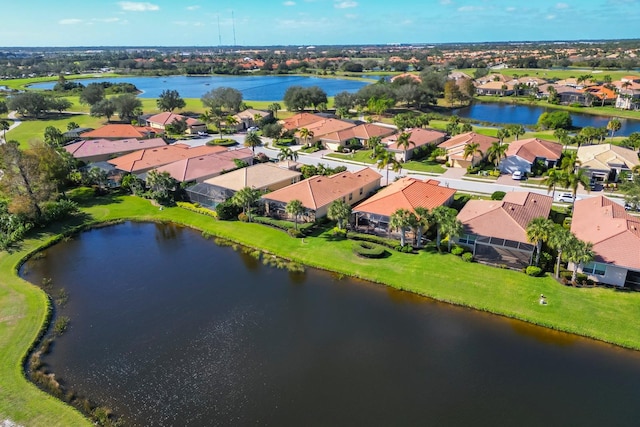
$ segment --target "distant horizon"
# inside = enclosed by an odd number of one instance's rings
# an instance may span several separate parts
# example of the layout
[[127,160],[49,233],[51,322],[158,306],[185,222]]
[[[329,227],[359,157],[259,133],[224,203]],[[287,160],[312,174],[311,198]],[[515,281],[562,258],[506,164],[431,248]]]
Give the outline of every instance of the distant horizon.
[[383,0],[282,0],[267,2],[260,0],[246,0],[240,3],[229,0],[221,0],[214,5],[200,0],[191,0],[187,3],[166,0],[132,1],[94,0],[89,4],[80,0],[65,0],[63,7],[55,3],[27,0],[13,3],[0,28],[0,39],[6,48],[123,47],[239,47],[301,46],[430,45],[482,43],[506,43],[605,40],[633,40],[638,38],[637,24],[640,20],[640,0],[539,0],[522,5],[512,0],[423,0],[397,0],[391,4]]

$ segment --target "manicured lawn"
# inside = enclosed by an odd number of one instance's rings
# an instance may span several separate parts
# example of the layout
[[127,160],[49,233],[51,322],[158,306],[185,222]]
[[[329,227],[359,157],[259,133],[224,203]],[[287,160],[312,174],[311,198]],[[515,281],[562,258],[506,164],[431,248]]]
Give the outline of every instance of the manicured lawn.
[[441,164],[427,160],[420,161],[410,160],[402,165],[404,170],[409,171],[425,172],[428,173],[441,174],[445,172],[446,170]]
[[97,128],[101,126],[106,122],[104,118],[98,118],[83,114],[64,114],[59,116],[61,118],[42,120],[37,120],[31,119],[25,120],[18,126],[6,134],[6,140],[17,140],[23,148],[27,148],[32,140],[43,140],[45,127],[53,126],[64,132],[67,130],[67,124],[72,121],[83,127]]
[[345,154],[341,153],[331,153],[326,155],[325,157],[332,158],[341,159],[359,162],[369,164],[375,164],[376,160],[371,158],[372,150],[359,150],[354,153]]
[[[385,259],[372,260],[357,257],[352,251],[352,240],[334,240],[326,233],[302,240],[289,237],[285,232],[258,224],[221,221],[176,207],[160,210],[145,200],[130,196],[96,198],[78,198],[91,221],[104,221],[122,219],[170,221],[186,225],[311,266],[357,277],[444,301],[523,320],[556,329],[596,338],[623,346],[640,349],[640,329],[633,326],[640,313],[640,293],[628,293],[602,288],[574,288],[561,285],[551,278],[532,278],[518,272],[465,262],[453,255],[422,251],[416,255],[396,253]],[[40,290],[16,277],[15,268],[20,259],[53,236],[54,232],[42,231],[35,239],[26,241],[14,254],[0,253],[0,339],[0,415],[29,426],[72,425],[88,425],[77,412],[43,393],[23,378],[20,361],[36,336],[45,316],[46,299]],[[538,304],[539,293],[545,293],[549,304],[545,306]]]

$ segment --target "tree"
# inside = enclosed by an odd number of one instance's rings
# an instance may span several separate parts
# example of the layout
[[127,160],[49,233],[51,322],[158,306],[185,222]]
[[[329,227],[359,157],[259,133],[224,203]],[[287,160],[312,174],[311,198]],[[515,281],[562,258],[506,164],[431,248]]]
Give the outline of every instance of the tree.
[[64,98],[51,98],[49,101],[49,106],[48,108],[59,112],[60,113],[71,108],[72,104],[68,99]]
[[386,169],[386,184],[389,185],[389,171],[390,169],[395,172],[399,172],[402,167],[401,163],[398,161],[393,153],[383,148],[379,152],[376,157],[376,165],[379,170]]
[[239,90],[227,87],[219,87],[206,93],[201,97],[201,101],[204,106],[213,110],[220,110],[225,109],[233,113],[240,111],[240,107],[243,99],[242,94]]
[[582,184],[588,193],[590,189],[589,185],[590,183],[590,178],[584,169],[577,169],[575,173],[570,173],[566,175],[566,183],[568,188],[572,190],[573,198],[574,205],[579,184]]
[[123,94],[111,99],[113,102],[120,118],[120,120],[130,122],[134,118],[136,111],[142,108],[142,102],[135,95],[131,94]]
[[502,159],[506,157],[506,152],[508,148],[508,145],[499,143],[501,141],[495,141],[487,150],[487,156],[488,160],[494,164],[497,170],[499,164]]
[[62,132],[57,128],[53,126],[46,126],[44,133],[44,142],[53,147],[58,147],[63,145],[65,138]]
[[525,134],[525,129],[523,125],[519,124],[511,124],[506,127],[506,129],[510,135],[514,136],[516,140],[518,140],[520,135],[521,136]]
[[578,267],[588,263],[594,259],[595,255],[593,251],[593,244],[590,242],[585,242],[580,240],[573,235],[573,236],[565,250],[565,254],[567,261],[573,263],[572,278],[572,282],[576,282]]
[[344,201],[338,199],[333,202],[329,207],[327,213],[327,217],[332,220],[337,222],[338,229],[342,230],[345,229],[351,215],[352,209],[350,205]]
[[500,129],[498,129],[496,136],[499,140],[500,145],[501,144],[503,143],[505,138],[509,137],[510,135],[508,130],[504,128]]
[[72,121],[68,123],[66,127],[67,131],[70,131],[80,127],[79,124],[73,121]]
[[558,224],[554,224],[551,233],[549,234],[548,241],[549,246],[557,251],[557,255],[555,269],[555,276],[557,280],[559,278],[560,264],[562,258],[563,250],[569,246],[575,237],[569,230],[565,228]]
[[50,109],[51,103],[51,97],[44,96],[42,93],[29,91],[28,92],[18,93],[13,95],[7,99],[7,107],[11,110],[16,110],[21,115],[40,117],[47,111]]
[[87,179],[88,183],[93,185],[97,185],[100,190],[105,190],[107,186],[108,182],[108,173],[104,170],[96,167],[92,167],[87,174]]
[[310,142],[314,137],[314,132],[309,130],[308,128],[301,128],[299,131],[299,135],[302,140],[303,140],[306,147],[308,147]]
[[255,132],[248,132],[246,136],[245,135],[244,145],[251,148],[254,156],[255,156],[255,148],[262,145],[262,141],[259,135]]
[[268,110],[272,112],[273,116],[277,118],[277,114],[280,109],[281,109],[281,105],[279,103],[275,102],[270,104],[269,103]]
[[570,114],[566,111],[556,111],[549,113],[550,112],[545,112],[541,114],[538,120],[538,124],[541,128],[546,129],[552,129],[554,130],[559,128],[568,129],[572,128],[572,119]]
[[467,143],[464,148],[463,157],[466,161],[468,157],[472,158],[476,155],[480,156],[482,158],[483,154],[479,147],[480,147],[480,143]]
[[146,182],[151,191],[153,199],[162,204],[168,204],[172,202],[171,192],[174,191],[177,185],[177,181],[171,177],[170,173],[166,171],[160,172],[156,170],[151,170],[147,175]]
[[416,217],[415,225],[416,229],[416,243],[417,247],[422,247],[422,238],[424,231],[429,229],[431,225],[431,215],[428,209],[424,207],[418,206],[414,210]]
[[553,134],[563,146],[563,149],[565,149],[567,142],[568,144],[569,138],[568,131],[565,129],[560,128],[555,130],[554,130]]
[[611,138],[613,138],[615,133],[621,129],[622,125],[619,119],[615,118],[613,118],[608,122],[606,127],[611,133]]
[[458,86],[454,80],[447,80],[444,86],[444,97],[446,101],[452,108],[455,104],[463,98],[463,96],[459,86]]
[[556,168],[553,168],[547,171],[547,176],[543,180],[543,184],[547,186],[547,192],[552,191],[552,199],[556,198],[555,197],[555,190],[558,185],[563,186],[566,182],[566,172]]
[[86,87],[82,89],[79,99],[82,104],[93,106],[101,101],[105,98],[104,88],[101,84],[97,83],[89,83]]
[[413,226],[416,222],[416,218],[414,213],[406,209],[398,209],[394,211],[390,217],[389,224],[389,228],[395,230],[399,230],[401,234],[400,242],[401,246],[405,246],[406,242],[406,231]]
[[285,207],[285,212],[290,215],[293,216],[295,224],[295,229],[298,230],[298,218],[304,213],[305,209],[301,201],[297,199],[294,199],[287,203]]
[[398,136],[397,140],[396,145],[397,143],[398,148],[402,148],[405,153],[407,152],[410,146],[415,146],[415,142],[414,142],[410,140],[411,136],[411,132],[403,132]]
[[260,200],[261,194],[259,190],[248,187],[244,187],[233,195],[230,201],[235,205],[243,209],[243,213],[247,215],[250,223],[252,219],[253,206]]
[[111,117],[113,116],[117,109],[115,103],[110,99],[104,99],[91,106],[90,111],[90,116],[101,117],[106,117],[108,123]]
[[290,149],[292,148],[286,147],[282,147],[284,148],[281,148],[277,156],[277,158],[281,161],[287,160],[289,159],[293,161],[295,161],[298,159],[298,155],[297,151]]
[[0,120],[0,130],[4,131],[3,132],[3,138],[1,138],[6,140],[6,131],[10,129],[10,124],[8,120],[4,119]]
[[461,224],[455,224],[456,220],[459,223],[457,219],[457,212],[455,209],[442,205],[435,208],[431,211],[431,217],[432,221],[436,226],[436,243],[438,251],[440,251],[441,241],[441,236],[450,234],[454,236],[461,233]]
[[290,111],[302,111],[310,104],[307,98],[307,94],[304,87],[299,86],[290,86],[286,91],[283,98],[283,101],[286,107]]
[[227,115],[225,119],[225,122],[227,129],[228,132],[231,133],[236,129],[235,127],[237,126],[239,122],[237,118],[233,115]]
[[356,100],[354,94],[344,91],[335,95],[334,100],[334,106],[336,110],[341,109],[345,109],[347,112],[355,107]]
[[163,90],[157,99],[156,104],[159,110],[167,112],[171,112],[175,109],[180,109],[186,107],[186,102],[180,96],[178,90]]
[[552,221],[543,217],[537,217],[530,221],[526,228],[527,240],[536,246],[536,254],[535,265],[539,266],[540,257],[542,250],[542,244],[548,242],[551,235],[554,230]]

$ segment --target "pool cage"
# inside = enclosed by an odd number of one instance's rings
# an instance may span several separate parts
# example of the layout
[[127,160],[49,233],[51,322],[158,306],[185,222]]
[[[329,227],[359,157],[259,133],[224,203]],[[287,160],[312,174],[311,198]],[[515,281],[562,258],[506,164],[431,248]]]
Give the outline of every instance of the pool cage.
[[215,209],[217,205],[223,202],[235,194],[234,190],[219,187],[205,183],[198,183],[186,189],[187,194],[191,202],[200,204],[203,207],[213,210]]

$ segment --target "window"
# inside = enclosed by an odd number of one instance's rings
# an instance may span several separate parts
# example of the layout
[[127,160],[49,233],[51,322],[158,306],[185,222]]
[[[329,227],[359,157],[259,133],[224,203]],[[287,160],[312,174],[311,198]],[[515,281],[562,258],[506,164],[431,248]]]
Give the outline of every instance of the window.
[[363,188],[360,188],[359,193],[359,195],[362,195],[363,193]]
[[458,240],[460,244],[473,245],[475,244],[475,239],[476,241],[477,236],[472,234],[467,234],[460,236]]
[[584,274],[589,274],[598,275],[602,276],[606,274],[606,264],[592,262],[588,264],[587,264],[582,267],[582,270]]
[[353,198],[353,193],[350,193],[349,196],[349,197],[350,202]]

